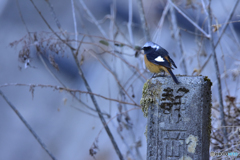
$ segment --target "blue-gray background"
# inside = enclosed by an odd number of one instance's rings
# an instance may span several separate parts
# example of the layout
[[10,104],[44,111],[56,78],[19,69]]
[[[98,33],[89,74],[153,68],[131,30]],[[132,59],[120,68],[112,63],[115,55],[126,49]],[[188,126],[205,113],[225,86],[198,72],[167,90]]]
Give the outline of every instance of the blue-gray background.
[[[89,154],[89,150],[102,127],[99,118],[77,111],[74,106],[89,111],[83,107],[66,92],[62,92],[47,88],[35,88],[33,99],[28,87],[10,86],[1,89],[12,103],[24,117],[46,145],[49,150],[60,160],[70,159],[72,160],[93,159]],[[46,69],[38,57],[33,45],[31,49],[31,67],[25,69],[23,64],[18,60],[18,53],[22,45],[10,47],[10,43],[19,40],[28,34],[20,16],[16,0],[0,0],[0,85],[7,83],[42,84],[60,85]],[[41,160],[50,158],[3,99],[0,97],[0,160],[24,160],[28,159]],[[224,98],[227,93],[226,83],[231,96],[239,96],[239,86],[237,80],[233,80],[233,73],[239,75],[240,71],[239,56],[239,43],[234,42],[232,33],[228,27],[221,43],[222,51],[219,46],[217,50],[220,72],[224,77],[224,67],[228,76],[222,80]],[[119,100],[119,88],[113,76],[89,53],[85,51],[82,67],[86,77],[94,93]],[[127,152],[129,148],[134,147],[137,141],[141,141],[142,145],[139,149],[142,159],[146,158],[146,139],[144,135],[146,125],[146,121],[140,109],[136,109],[129,112],[133,126],[131,131],[124,128],[121,133],[124,138],[123,142],[118,132],[118,123],[115,117],[109,125],[111,130],[124,156],[132,158]],[[86,90],[70,52],[66,50],[64,54],[55,57],[61,71],[57,71],[49,65],[48,54],[54,54],[47,51],[44,55],[45,60],[51,69],[69,88],[82,90]],[[129,80],[133,73],[122,61],[106,53],[101,55],[113,69],[117,73],[119,81],[123,85],[130,95],[134,95],[134,101],[139,104],[144,80],[135,76]],[[197,39],[194,35],[181,31],[184,50],[189,76],[196,69],[204,63],[210,53],[206,45],[199,49],[200,38]],[[154,41],[168,50],[170,55],[179,67],[173,73],[178,74],[183,74],[183,70],[180,66],[181,56],[176,41],[172,37],[172,28],[169,15],[167,15],[160,33]],[[29,0],[19,0],[19,6],[27,26],[31,32],[37,32],[50,31]],[[54,9],[64,31],[74,33],[74,26],[72,12],[71,1],[59,0],[51,0]],[[151,1],[143,0],[144,7],[151,37],[155,35],[158,23],[166,2],[155,0]],[[99,36],[103,36],[84,11],[78,0],[75,1],[78,32]],[[186,1],[179,1],[178,5],[189,16],[207,31],[206,25],[207,21],[201,6],[201,1],[192,1],[189,6]],[[105,15],[110,15],[111,6],[115,2],[108,0],[99,1],[95,0],[84,1],[98,21],[103,20]],[[96,158],[106,160],[118,159],[105,130],[100,135],[98,142],[99,149]],[[128,20],[128,0],[116,1],[116,22],[123,33],[129,38],[127,26]],[[214,15],[218,23],[223,24],[235,0],[223,1],[213,0],[212,7]],[[145,42],[141,26],[137,3],[133,0],[133,39],[134,45],[142,46]],[[142,56],[134,58],[135,50],[126,47],[114,49],[127,54],[123,56],[131,65],[136,66],[142,73],[144,70]],[[212,88],[213,94],[213,105],[218,106],[218,99],[215,70],[212,59],[201,74],[209,77],[214,84]],[[34,1],[42,14],[55,31],[59,31],[51,14],[50,8],[45,1]],[[110,113],[113,118],[118,112],[118,103],[97,98],[99,105],[104,112]],[[194,27],[178,13],[177,15],[179,26],[195,33]],[[106,33],[110,40],[112,33],[110,20],[108,19],[100,23]],[[80,99],[93,107],[89,96],[81,94]],[[239,20],[239,7],[237,7],[232,20]],[[115,40],[129,44],[122,36],[118,36]],[[81,52],[91,49],[91,45],[83,45]],[[239,23],[233,23],[237,36],[239,31]],[[197,59],[199,52],[207,54]],[[150,74],[145,71],[144,76],[149,78]],[[126,106],[127,109],[136,108],[132,106]],[[217,118],[219,113],[213,113]],[[82,34],[77,38],[81,40]],[[216,121],[217,126],[221,121]],[[87,37],[85,41],[91,41]],[[94,39],[96,44],[100,44]],[[216,32],[214,36],[218,37]]]

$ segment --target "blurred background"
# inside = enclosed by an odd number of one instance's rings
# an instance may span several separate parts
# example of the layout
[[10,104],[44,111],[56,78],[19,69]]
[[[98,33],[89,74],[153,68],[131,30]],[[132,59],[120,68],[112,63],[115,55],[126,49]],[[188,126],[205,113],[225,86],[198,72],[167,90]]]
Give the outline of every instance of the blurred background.
[[[240,14],[239,0],[212,0],[211,5],[212,12],[210,16],[213,24],[210,29],[213,34],[212,38],[209,32],[207,7],[209,0],[180,0],[176,1],[142,0],[70,0],[47,0],[43,1],[29,0],[0,0],[0,89],[11,103],[24,118],[52,154],[59,160],[69,159],[73,160],[82,159],[86,160],[90,159],[107,160],[119,159],[98,115],[87,88],[81,75],[80,67],[86,80],[95,96],[97,103],[121,152],[125,159],[141,160],[146,159],[146,138],[144,134],[148,119],[143,116],[140,105],[143,84],[152,76],[143,64],[143,56],[139,48],[148,40],[155,42],[167,50],[178,67],[173,72],[178,75],[205,75],[213,82],[212,89],[212,130],[210,151],[236,151],[240,152],[239,142],[240,122],[239,80],[240,68],[239,18]],[[0,159],[9,160],[21,160],[32,159],[36,160],[51,159],[48,153],[44,150],[17,115],[1,96],[0,101]],[[217,82],[216,69],[211,42],[215,45],[221,83],[221,91]],[[225,113],[224,119],[220,117],[221,111]],[[223,134],[222,128],[226,128],[227,135]],[[224,144],[224,137],[227,141],[227,148]],[[224,120],[225,127],[220,126]],[[68,89],[59,89],[60,86]],[[225,110],[220,109],[222,104]],[[222,103],[219,97],[223,99]]]

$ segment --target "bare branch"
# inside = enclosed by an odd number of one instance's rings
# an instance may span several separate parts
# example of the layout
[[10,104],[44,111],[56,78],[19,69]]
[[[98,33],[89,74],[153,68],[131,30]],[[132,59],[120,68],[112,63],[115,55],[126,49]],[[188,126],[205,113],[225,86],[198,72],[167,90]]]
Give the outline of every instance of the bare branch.
[[206,35],[200,34],[196,34],[196,33],[183,28],[179,27],[179,29],[193,35],[200,37],[209,38],[205,36]]
[[169,3],[183,16],[193,25],[202,33],[208,38],[210,38],[210,35],[208,34],[201,28],[192,20],[184,13],[181,11],[182,10],[178,8],[172,1],[173,0],[168,0]]
[[19,118],[24,124],[31,133],[41,146],[47,153],[51,158],[52,160],[56,160],[56,159],[52,154],[47,148],[45,144],[44,144],[40,138],[35,132],[32,128],[27,122],[24,118],[20,113],[16,107],[11,103],[3,93],[0,89],[0,94],[6,102],[9,105]]
[[[93,117],[99,118],[99,117],[95,115],[85,111],[81,109],[71,105],[71,107],[75,109],[80,112],[84,113]],[[110,115],[109,116],[110,118]]]
[[[106,124],[107,125],[108,124],[114,119],[118,116],[118,114],[114,116],[110,119],[108,121]],[[140,108],[132,108],[124,112],[121,113],[124,114],[130,111],[135,110]],[[96,138],[97,140],[98,138],[99,137],[101,132],[102,132],[103,128],[99,131],[99,132]],[[103,127],[105,127],[104,125]]]
[[199,74],[198,75],[200,74],[207,65],[212,56],[212,54],[210,54],[207,59],[199,70]]
[[70,48],[70,49],[75,50],[75,48],[74,48],[59,36],[52,28],[43,16],[40,11],[37,7],[33,1],[34,0],[30,0],[32,3],[34,7],[37,11],[45,23],[52,32],[52,34],[53,32],[55,36]]
[[[52,72],[45,62],[42,56],[42,53],[39,46],[37,45],[36,44],[36,49],[38,53],[38,55],[41,61],[46,69],[50,74],[51,75],[65,88],[66,88],[66,85]],[[80,99],[76,97],[76,95],[71,92],[69,92],[78,102],[82,104],[87,108],[95,112],[97,112],[96,110],[89,106],[85,103],[80,100]],[[104,114],[106,113],[101,113]]]
[[[120,160],[123,160],[124,159],[120,150],[108,126],[106,123],[105,119],[101,113],[100,107],[99,107],[97,102],[93,94],[90,94],[90,96],[95,107],[98,113],[100,119],[111,141],[118,156]],[[85,86],[86,87],[88,92],[91,93],[92,93],[92,91],[86,79],[82,70],[79,62],[73,51],[72,50],[72,54],[74,58],[78,68],[80,76],[81,76],[84,82]]]
[[240,45],[239,38],[234,28],[232,23],[230,24],[229,25],[229,26],[233,35],[236,42],[240,50]]
[[35,88],[33,87],[46,88],[53,88],[55,90],[71,92],[85,94],[93,95],[107,100],[114,101],[119,103],[131,105],[141,107],[140,105],[136,104],[123,101],[119,101],[119,100],[106,97],[96,93],[85,91],[78,90],[74,89],[70,89],[65,87],[56,86],[52,85],[36,84],[30,84],[14,83],[6,83],[2,85],[0,85],[0,89],[1,87],[16,86],[24,86],[31,87]]
[[146,18],[144,11],[143,4],[142,0],[137,0],[138,5],[139,9],[139,12],[142,25],[144,36],[146,41],[150,41],[151,39],[147,23]]
[[177,42],[182,58],[181,57],[182,61],[181,59],[180,64],[182,64],[183,68],[183,71],[186,76],[187,74],[187,69],[185,59],[186,56],[184,52],[182,44],[182,41],[180,37],[179,27],[178,29],[177,21],[174,8],[173,7],[172,5],[170,8],[171,17],[171,21],[173,28],[174,36]]
[[99,57],[97,57],[93,54],[90,53],[92,52],[89,52],[92,56],[98,60],[104,68],[108,70],[114,77],[116,81],[125,94],[127,95],[132,102],[136,104],[136,103],[131,97],[120,83],[119,81],[113,72],[106,67],[98,58]]
[[107,37],[107,35],[101,26],[92,13],[88,8],[83,0],[79,0],[80,3],[87,14],[91,19],[97,27],[101,33],[106,39]]
[[[204,0],[201,0],[202,4],[202,6],[206,15],[208,16],[208,13]],[[207,4],[207,6],[208,6],[208,5]]]
[[153,37],[153,41],[156,42],[158,41],[158,37],[160,37],[162,29],[163,24],[166,16],[169,10],[170,5],[168,1],[166,5],[163,10],[162,15],[158,23],[157,29]]
[[[210,36],[211,51],[213,55],[213,58],[216,72],[216,76],[218,83],[218,90],[219,102],[220,114],[221,126],[227,126],[226,125],[226,123],[224,113],[224,109],[222,93],[222,89],[220,75],[218,63],[217,57],[214,45],[213,37],[213,33],[211,28],[212,24],[212,13],[210,5],[211,5],[211,0],[209,0],[208,15],[208,28]],[[223,133],[224,143],[226,144],[228,143],[227,134],[226,128],[224,127],[223,129]]]
[[132,45],[134,44],[133,40],[132,25],[132,12],[133,14],[132,5],[132,0],[128,0],[129,2],[128,8],[129,7],[128,11],[129,13],[128,22],[127,27],[128,25],[129,38]]
[[229,14],[225,22],[219,35],[219,37],[215,45],[214,46],[214,50],[216,48],[222,37],[225,32],[226,29],[229,23],[229,21],[230,21],[237,6],[238,6],[239,0],[236,0],[236,1],[231,10],[229,13]]
[[[219,36],[217,41],[215,45],[214,44],[214,48],[215,50],[222,37],[225,32],[226,29],[229,23],[230,18],[231,19],[234,12],[239,1],[240,0],[237,0],[235,4],[234,3],[233,7],[230,12],[225,22],[223,27],[222,28],[221,33],[219,35],[221,36]],[[213,53],[211,53],[208,58],[205,62],[203,66],[201,67],[200,72],[203,70],[208,63],[210,58],[211,58]],[[209,14],[207,11],[207,15],[209,16]]]
[[[114,29],[115,25],[116,11],[116,0],[113,0],[113,2],[110,6],[110,16],[109,31],[109,36],[110,34],[109,38],[114,41],[116,37],[115,37],[114,33],[115,35],[115,31]],[[114,43],[110,43],[113,50],[114,50],[115,46]]]
[[18,0],[16,0],[18,11],[19,9],[19,14],[24,25],[27,32],[28,32],[30,38],[30,33],[28,28],[22,15],[22,14],[19,4]]
[[62,31],[61,25],[57,17],[52,4],[51,5],[50,0],[45,0],[47,3],[50,9],[50,11],[53,17],[56,24],[60,31]]
[[77,29],[77,25],[75,13],[75,9],[74,0],[71,0],[72,10],[74,24],[75,38],[75,42],[76,40],[75,44],[75,48],[77,48],[78,32]]

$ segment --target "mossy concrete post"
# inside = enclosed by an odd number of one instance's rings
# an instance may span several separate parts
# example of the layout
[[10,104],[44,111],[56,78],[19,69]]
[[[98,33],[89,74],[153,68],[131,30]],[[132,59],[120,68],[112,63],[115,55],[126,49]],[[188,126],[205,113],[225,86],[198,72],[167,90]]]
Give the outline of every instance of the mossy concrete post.
[[159,77],[148,80],[144,85],[143,90],[143,95],[141,101],[142,109],[146,117],[147,115],[148,121],[146,130],[147,142],[147,160],[209,160],[209,150],[211,127],[211,82],[207,77],[201,76],[176,76],[181,83],[176,85],[170,77]]

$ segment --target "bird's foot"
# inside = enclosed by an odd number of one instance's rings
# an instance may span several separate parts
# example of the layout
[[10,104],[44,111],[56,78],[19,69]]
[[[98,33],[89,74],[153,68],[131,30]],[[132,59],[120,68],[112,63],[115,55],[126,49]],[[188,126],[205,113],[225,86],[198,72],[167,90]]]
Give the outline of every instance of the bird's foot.
[[163,74],[159,74],[154,77],[165,77],[166,75],[165,76],[165,71],[160,72]]

